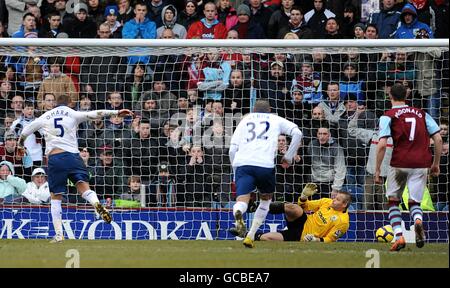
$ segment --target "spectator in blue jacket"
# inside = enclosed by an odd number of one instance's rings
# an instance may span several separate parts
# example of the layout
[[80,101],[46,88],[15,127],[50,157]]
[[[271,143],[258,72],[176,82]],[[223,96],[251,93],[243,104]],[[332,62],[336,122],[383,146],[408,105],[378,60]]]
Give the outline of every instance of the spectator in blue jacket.
[[410,4],[406,4],[403,8],[400,16],[401,24],[395,33],[394,38],[401,39],[415,39],[420,30],[425,30],[428,34],[430,39],[434,37],[431,28],[426,24],[418,21],[416,8]]
[[400,24],[400,12],[395,9],[395,0],[382,0],[383,6],[380,12],[374,13],[370,15],[369,22],[371,24],[375,24],[378,30],[379,39],[385,39],[392,38]]
[[[134,9],[135,17],[127,22],[125,24],[122,31],[122,37],[125,39],[156,39],[156,26],[155,22],[151,21],[146,17],[147,13],[147,6],[141,2],[137,2]],[[133,65],[139,62],[147,64],[151,58],[148,56],[130,56],[127,63]]]

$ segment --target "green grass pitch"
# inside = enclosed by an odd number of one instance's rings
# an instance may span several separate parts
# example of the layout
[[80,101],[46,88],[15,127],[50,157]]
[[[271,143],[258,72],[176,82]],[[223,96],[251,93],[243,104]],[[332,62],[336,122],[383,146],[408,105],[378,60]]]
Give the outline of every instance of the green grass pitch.
[[254,249],[245,248],[240,241],[127,241],[101,240],[67,240],[63,243],[51,244],[46,240],[2,240],[0,242],[0,267],[66,267],[66,263],[71,259],[70,249],[75,249],[79,252],[80,267],[119,267],[204,268],[216,268],[261,267],[265,268],[282,267],[290,268],[303,267],[347,267],[364,268],[372,256],[365,253],[370,249],[376,249],[379,253],[380,267],[440,267],[449,268],[449,247],[448,243],[440,244],[426,244],[424,248],[420,249],[413,244],[408,244],[406,248],[399,252],[389,252],[389,244],[381,243],[350,243],[341,242],[328,244],[320,243],[280,242],[257,242]]

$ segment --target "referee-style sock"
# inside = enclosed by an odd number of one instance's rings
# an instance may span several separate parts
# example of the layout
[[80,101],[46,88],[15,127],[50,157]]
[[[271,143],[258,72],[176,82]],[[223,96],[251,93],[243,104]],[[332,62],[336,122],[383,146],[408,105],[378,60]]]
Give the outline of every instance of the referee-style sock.
[[62,215],[61,200],[53,199],[51,199],[51,210],[52,220],[56,236],[63,236],[62,225]]
[[250,237],[250,239],[255,240],[255,235],[260,226],[264,223],[266,217],[269,211],[270,204],[272,200],[261,200],[259,205],[255,213],[253,221],[249,232],[247,236],[248,237]]
[[402,236],[403,236],[401,225],[401,221],[402,221],[401,217],[401,213],[399,208],[397,205],[393,205],[389,207],[389,217],[390,223],[393,229],[395,237],[395,241],[396,240]]
[[92,205],[94,206],[95,203],[100,202],[95,191],[91,190],[86,190],[81,196]]

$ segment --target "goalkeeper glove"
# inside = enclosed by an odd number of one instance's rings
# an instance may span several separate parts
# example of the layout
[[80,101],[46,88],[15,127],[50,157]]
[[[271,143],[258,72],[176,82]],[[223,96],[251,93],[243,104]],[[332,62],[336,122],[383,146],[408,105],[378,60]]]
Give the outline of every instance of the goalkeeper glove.
[[303,190],[301,194],[301,198],[305,198],[309,197],[313,195],[318,191],[317,189],[317,185],[313,183],[308,183],[304,186]]
[[316,242],[320,241],[320,238],[315,237],[313,234],[306,234],[304,237],[304,241],[309,242]]

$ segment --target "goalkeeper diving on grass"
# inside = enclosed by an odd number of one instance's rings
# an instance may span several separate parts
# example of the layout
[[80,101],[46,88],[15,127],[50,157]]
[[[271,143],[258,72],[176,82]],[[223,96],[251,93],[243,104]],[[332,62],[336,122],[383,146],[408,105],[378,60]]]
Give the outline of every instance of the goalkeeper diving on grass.
[[[305,185],[297,204],[280,202],[275,202],[270,205],[269,213],[274,214],[279,214],[284,213],[287,224],[287,229],[277,232],[263,233],[259,231],[255,234],[255,240],[260,241],[301,241],[310,242],[314,241],[327,243],[334,242],[346,233],[349,227],[349,217],[347,209],[351,202],[351,195],[347,192],[336,192],[333,198],[324,198],[311,201],[307,199],[317,192],[317,185],[313,183],[309,183]],[[314,214],[307,215],[304,211],[310,211]]]
[[57,107],[45,113],[24,128],[19,139],[18,148],[22,154],[24,150],[23,145],[26,138],[39,129],[42,135],[44,135],[46,146],[46,154],[48,158],[48,179],[51,196],[51,212],[53,224],[55,231],[55,236],[52,242],[56,243],[64,241],[62,226],[62,211],[61,204],[63,194],[67,192],[67,181],[68,177],[73,183],[76,183],[76,187],[81,196],[90,203],[105,222],[110,223],[112,218],[108,210],[101,205],[96,193],[89,186],[89,175],[86,167],[79,154],[77,139],[77,133],[78,125],[82,122],[112,115],[124,116],[129,115],[133,116],[133,112],[127,109],[117,110],[100,110],[85,112],[76,111],[70,108],[69,105],[71,100],[69,96],[64,94],[57,97]]
[[[234,172],[236,187],[237,200],[233,207],[233,214],[236,220],[235,227],[229,230],[236,232],[240,236],[245,238],[243,242],[244,246],[248,248],[254,248],[254,236],[258,229],[263,223],[267,215],[273,194],[275,190],[275,165],[274,161],[277,149],[279,134],[291,135],[292,139],[290,147],[281,160],[281,164],[283,168],[288,168],[291,164],[296,154],[302,138],[302,133],[296,124],[281,117],[270,113],[271,109],[269,102],[266,100],[257,100],[254,105],[253,112],[247,115],[241,120],[232,137],[229,153]],[[243,215],[247,210],[251,192],[255,190],[256,187],[259,191],[261,200],[256,212],[249,232],[246,234],[247,230],[243,219]]]

